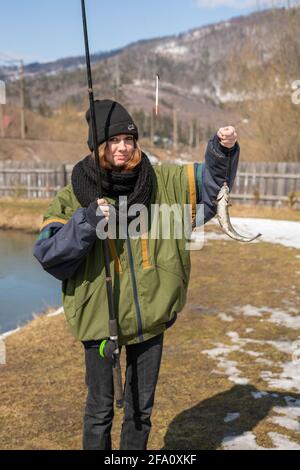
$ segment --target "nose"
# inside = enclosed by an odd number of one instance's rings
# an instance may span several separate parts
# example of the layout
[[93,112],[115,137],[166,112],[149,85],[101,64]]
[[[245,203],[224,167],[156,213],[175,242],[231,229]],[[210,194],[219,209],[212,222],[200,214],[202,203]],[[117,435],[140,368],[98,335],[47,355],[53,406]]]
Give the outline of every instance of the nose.
[[124,142],[123,138],[119,143],[119,150],[126,150],[125,140]]

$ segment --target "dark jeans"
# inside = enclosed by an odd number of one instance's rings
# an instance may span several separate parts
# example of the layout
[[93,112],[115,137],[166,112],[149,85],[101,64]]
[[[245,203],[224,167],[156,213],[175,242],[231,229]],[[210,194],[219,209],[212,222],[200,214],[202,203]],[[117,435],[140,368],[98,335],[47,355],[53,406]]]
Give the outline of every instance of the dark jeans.
[[[151,426],[151,414],[154,402],[155,389],[157,383],[162,354],[163,342],[163,333],[143,343],[126,346],[126,371],[124,405],[124,418],[121,431],[120,450],[141,450],[146,449]],[[85,348],[86,374],[86,383],[88,390],[84,420],[83,445],[84,450],[111,450],[111,431],[114,414],[114,405],[112,367],[108,360],[101,359],[97,347]]]

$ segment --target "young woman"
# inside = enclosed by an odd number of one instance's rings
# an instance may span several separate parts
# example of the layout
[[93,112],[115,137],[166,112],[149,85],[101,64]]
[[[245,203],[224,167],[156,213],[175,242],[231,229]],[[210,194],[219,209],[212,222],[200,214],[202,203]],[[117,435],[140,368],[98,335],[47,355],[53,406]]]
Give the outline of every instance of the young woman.
[[[184,308],[190,273],[190,252],[187,248],[188,233],[178,238],[171,229],[169,237],[162,236],[162,229],[154,230],[153,208],[174,207],[178,219],[187,220],[179,211],[187,205],[193,227],[200,207],[204,208],[203,224],[215,216],[215,199],[226,177],[232,187],[238,164],[239,150],[235,128],[229,127],[221,128],[208,144],[204,163],[184,165],[165,164],[152,167],[147,156],[142,152],[138,144],[138,130],[127,110],[116,101],[95,101],[103,199],[99,199],[96,166],[93,153],[78,163],[72,172],[72,183],[60,191],[45,214],[40,236],[34,248],[34,254],[46,271],[62,281],[63,303],[67,321],[75,337],[84,344],[86,367],[86,382],[88,389],[84,420],[83,449],[111,449],[111,430],[114,413],[112,368],[110,362],[99,356],[100,341],[109,336],[108,325],[109,317],[106,290],[102,242],[99,230],[111,222],[113,212],[117,227],[121,226],[121,207],[119,197],[127,197],[126,227],[125,236],[109,236],[109,242],[114,301],[119,331],[119,344],[126,347],[126,369],[124,419],[121,432],[120,449],[146,449],[151,425],[151,415],[162,354],[164,331],[176,321],[177,314]],[[134,207],[145,207],[147,225],[139,236],[131,236],[128,228],[137,218]],[[89,130],[88,146],[93,151],[90,115],[88,110],[87,115]],[[163,227],[166,223],[166,216],[162,210],[156,219]],[[174,228],[172,216],[168,222]]]

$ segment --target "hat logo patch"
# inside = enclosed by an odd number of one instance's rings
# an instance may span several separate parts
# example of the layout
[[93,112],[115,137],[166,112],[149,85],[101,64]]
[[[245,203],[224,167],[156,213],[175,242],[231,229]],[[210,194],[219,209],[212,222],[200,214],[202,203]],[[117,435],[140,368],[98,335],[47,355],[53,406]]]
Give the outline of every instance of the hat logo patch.
[[134,124],[129,124],[128,126],[128,130],[131,131],[135,129],[135,128]]

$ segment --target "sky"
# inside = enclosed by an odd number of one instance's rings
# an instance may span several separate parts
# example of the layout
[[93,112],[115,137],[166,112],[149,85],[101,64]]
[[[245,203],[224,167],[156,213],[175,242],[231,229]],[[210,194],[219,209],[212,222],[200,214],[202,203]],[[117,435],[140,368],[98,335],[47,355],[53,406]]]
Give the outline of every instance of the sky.
[[[257,0],[104,0],[86,0],[86,5],[90,46],[91,52],[108,51],[124,46],[141,39],[146,39],[180,33],[199,26],[225,20],[235,16],[247,14],[253,11],[257,5]],[[80,0],[0,0],[0,59],[4,54],[16,58],[22,58],[26,63],[37,62],[45,62],[64,57],[83,55],[84,51]]]

